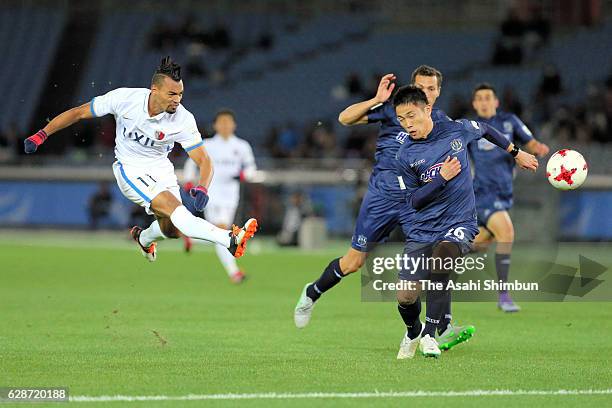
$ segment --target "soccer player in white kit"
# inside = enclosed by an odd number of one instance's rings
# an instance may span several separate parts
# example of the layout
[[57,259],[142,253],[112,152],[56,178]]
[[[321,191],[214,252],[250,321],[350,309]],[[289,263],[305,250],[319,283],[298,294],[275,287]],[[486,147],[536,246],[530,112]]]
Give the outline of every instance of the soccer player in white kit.
[[33,153],[52,134],[81,120],[112,114],[116,119],[115,160],[113,171],[121,192],[133,202],[145,208],[148,214],[155,215],[156,219],[147,229],[132,227],[131,234],[142,253],[150,261],[156,260],[156,242],[168,238],[179,238],[181,234],[194,238],[206,240],[223,246],[236,258],[243,255],[248,241],[257,231],[257,220],[249,219],[241,229],[233,225],[231,230],[222,229],[190,213],[181,202],[180,192],[173,166],[167,156],[177,141],[200,168],[198,185],[189,191],[195,202],[195,208],[202,212],[208,201],[208,187],[213,176],[213,165],[205,149],[193,115],[180,104],[183,94],[183,85],[180,66],[172,61],[169,57],[165,57],[153,75],[150,89],[142,88],[118,88],[87,103],[64,112],[54,118],[42,129],[24,141],[25,153]]
[[[236,125],[235,114],[232,110],[223,109],[216,113],[213,123],[213,127],[216,133],[212,138],[204,139],[204,145],[214,165],[215,175],[208,189],[210,200],[204,212],[205,219],[221,228],[226,228],[233,223],[240,196],[240,180],[250,181],[256,172],[256,165],[251,145],[245,140],[235,136]],[[223,246],[216,244],[215,249],[218,257],[232,282],[239,283],[243,281],[245,277],[244,273],[238,267],[236,261]],[[189,158],[185,163],[183,175],[187,185],[197,183],[199,170],[195,161]],[[186,241],[186,249],[191,244]]]

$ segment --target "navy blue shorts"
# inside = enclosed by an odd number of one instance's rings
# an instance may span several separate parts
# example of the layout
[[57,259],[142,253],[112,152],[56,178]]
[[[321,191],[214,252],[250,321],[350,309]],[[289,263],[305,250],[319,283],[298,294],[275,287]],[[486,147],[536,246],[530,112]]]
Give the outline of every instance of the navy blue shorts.
[[431,258],[435,247],[441,242],[446,241],[456,243],[460,251],[461,256],[465,256],[471,249],[472,243],[478,231],[474,227],[472,221],[471,225],[461,226],[460,224],[435,238],[434,242],[429,242],[428,243],[407,241],[405,246],[404,253],[408,258],[407,267],[399,271],[399,279],[411,281],[425,280],[429,279],[431,271]]
[[478,225],[481,226],[486,227],[489,219],[492,214],[499,211],[507,211],[512,208],[513,201],[512,197],[506,198],[495,195],[486,194],[488,195],[476,196],[476,208],[478,221]]
[[401,208],[407,203],[391,200],[376,193],[368,190],[363,199],[356,222],[354,233],[352,237],[352,248],[361,252],[369,252],[376,244],[385,242],[388,237],[395,227],[399,224]]

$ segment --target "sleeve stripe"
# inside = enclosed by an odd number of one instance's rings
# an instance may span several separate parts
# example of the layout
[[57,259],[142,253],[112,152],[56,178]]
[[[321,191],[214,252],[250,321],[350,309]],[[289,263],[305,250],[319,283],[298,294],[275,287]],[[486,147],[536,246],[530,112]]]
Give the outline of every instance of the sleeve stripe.
[[200,142],[190,147],[186,148],[183,149],[187,152],[188,152],[201,146],[203,146],[203,141]]
[[90,105],[90,111],[93,116],[93,117],[97,117],[97,116],[94,109],[94,102],[96,98],[95,97],[91,100]]

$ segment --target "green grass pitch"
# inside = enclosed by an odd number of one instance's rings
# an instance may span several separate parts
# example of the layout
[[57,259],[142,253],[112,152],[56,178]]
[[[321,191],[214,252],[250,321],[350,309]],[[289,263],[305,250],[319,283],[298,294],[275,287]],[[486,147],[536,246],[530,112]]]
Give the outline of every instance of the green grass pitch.
[[[250,279],[240,286],[231,285],[211,249],[199,246],[191,256],[181,252],[177,243],[162,243],[157,263],[149,264],[126,239],[77,233],[19,233],[17,238],[5,232],[0,240],[0,386],[69,386],[71,395],[183,396],[188,394],[422,391],[612,389],[612,322],[609,303],[522,303],[523,310],[515,315],[503,315],[490,303],[460,303],[453,306],[455,319],[476,325],[475,338],[434,360],[417,357],[409,362],[394,359],[404,331],[394,303],[361,303],[358,275],[347,278],[317,305],[310,327],[297,331],[292,320],[293,308],[304,283],[315,278],[331,258],[343,252],[345,244],[316,254],[262,247],[240,260]],[[567,395],[449,396],[398,398],[356,398],[215,400],[209,401],[75,402],[68,406],[110,407],[245,406],[407,406],[449,406],[612,406],[612,394],[602,395]]]

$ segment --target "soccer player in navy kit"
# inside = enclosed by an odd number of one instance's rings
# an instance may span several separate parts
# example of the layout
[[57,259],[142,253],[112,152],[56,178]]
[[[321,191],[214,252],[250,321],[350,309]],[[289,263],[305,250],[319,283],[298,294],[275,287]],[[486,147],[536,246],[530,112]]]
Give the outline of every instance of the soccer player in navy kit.
[[[375,97],[352,105],[339,114],[339,121],[344,125],[352,125],[370,123],[380,123],[380,128],[375,156],[375,163],[368,185],[368,190],[363,199],[352,240],[351,247],[343,257],[332,260],[316,282],[306,284],[297,303],[294,314],[294,320],[297,327],[302,329],[309,323],[314,304],[322,294],[337,284],[344,276],[358,271],[364,263],[368,252],[374,245],[385,241],[391,232],[400,223],[400,211],[403,204],[403,194],[399,189],[394,162],[396,152],[406,139],[408,135],[397,120],[395,109],[389,100],[395,87],[396,75],[388,74],[381,78]],[[434,108],[431,114],[434,120],[450,120],[444,112]],[[436,79],[439,91],[434,97],[433,103],[439,94],[441,75]],[[418,67],[412,77],[413,81],[418,74]]]
[[[510,265],[510,257],[514,236],[514,228],[508,212],[514,202],[512,190],[514,161],[486,140],[481,139],[471,142],[468,146],[475,170],[474,183],[478,220],[480,231],[475,240],[476,247],[484,250],[494,239],[496,243],[495,263],[498,279],[507,283]],[[498,129],[511,142],[517,142],[524,146],[525,150],[539,157],[545,157],[549,151],[548,147],[534,139],[530,130],[516,115],[498,110],[499,104],[494,87],[483,82],[474,88],[472,103],[478,116],[477,120]],[[505,312],[517,312],[521,308],[514,303],[507,291],[500,291],[499,296],[498,307]]]
[[[478,232],[474,194],[468,159],[467,146],[471,141],[484,137],[513,156],[521,168],[536,170],[538,163],[535,157],[518,149],[501,134],[487,125],[468,120],[434,122],[431,117],[431,107],[424,92],[413,86],[407,86],[398,90],[393,100],[398,120],[410,137],[410,144],[404,144],[397,153],[395,165],[400,176],[399,182],[406,204],[401,212],[401,223],[407,239],[405,253],[412,257],[450,258],[456,259],[468,252],[471,243]],[[451,270],[446,269],[437,262],[430,268],[424,265],[417,270],[403,270],[398,274],[401,281],[429,280],[441,284],[441,288],[428,291],[426,325],[420,323],[420,286],[398,290],[398,310],[407,328],[398,353],[397,359],[412,358],[418,346],[425,356],[439,357],[440,350],[434,337],[450,292],[446,288]]]

